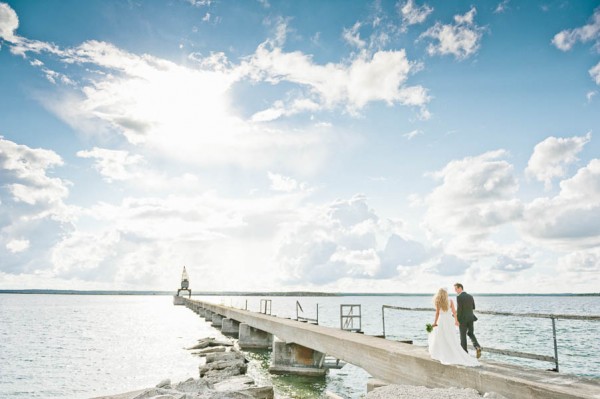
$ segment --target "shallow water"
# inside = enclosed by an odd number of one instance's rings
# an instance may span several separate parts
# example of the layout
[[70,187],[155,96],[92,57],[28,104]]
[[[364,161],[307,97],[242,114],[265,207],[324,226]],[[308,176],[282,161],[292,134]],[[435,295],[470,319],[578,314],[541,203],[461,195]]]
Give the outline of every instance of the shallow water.
[[[1,294],[0,299],[0,398],[86,398],[135,390],[155,385],[164,378],[179,381],[198,376],[199,359],[183,348],[192,346],[198,339],[209,336],[220,337],[220,333],[186,307],[174,306],[170,296],[19,295]],[[410,307],[431,307],[430,298],[422,296],[358,296],[354,297],[271,297],[272,313],[282,317],[296,317],[296,300],[302,304],[305,317],[315,318],[318,303],[320,324],[340,328],[340,304],[361,304],[362,329],[367,334],[378,335],[382,333],[382,305]],[[326,377],[318,379],[269,375],[267,369],[270,359],[268,350],[249,353],[252,358],[248,373],[259,382],[272,383],[279,398],[320,398],[328,390],[349,398],[360,398],[366,391],[367,372],[351,365],[330,372]],[[513,317],[479,315],[475,333],[483,346],[516,350],[553,356],[551,321],[544,319],[524,319]],[[600,322],[588,322],[557,320],[558,347],[561,372],[600,378]],[[478,309],[515,312],[562,313],[600,315],[600,297],[492,297],[476,297]],[[433,321],[433,313],[385,310],[386,335],[388,339],[412,339],[416,345],[426,345],[425,324]],[[215,297],[193,298],[243,308],[259,311],[261,297]],[[553,364],[483,354],[487,358],[549,369]]]

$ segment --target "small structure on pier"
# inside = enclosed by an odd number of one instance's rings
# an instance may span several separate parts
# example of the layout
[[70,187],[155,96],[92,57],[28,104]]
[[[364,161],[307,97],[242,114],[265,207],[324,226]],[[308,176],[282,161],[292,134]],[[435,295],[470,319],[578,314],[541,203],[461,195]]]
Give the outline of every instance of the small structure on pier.
[[177,305],[183,305],[184,303],[181,299],[181,293],[187,293],[188,298],[191,298],[191,290],[189,287],[189,277],[186,270],[186,268],[184,265],[183,269],[180,288],[177,290],[177,294],[174,297],[174,304]]

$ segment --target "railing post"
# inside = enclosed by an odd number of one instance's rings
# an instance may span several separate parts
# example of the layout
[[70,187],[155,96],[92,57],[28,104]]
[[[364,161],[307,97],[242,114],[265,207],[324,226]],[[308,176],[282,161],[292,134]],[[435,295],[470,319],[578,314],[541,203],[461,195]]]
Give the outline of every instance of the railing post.
[[319,325],[319,305],[317,302],[316,307],[316,324]]
[[557,351],[556,327],[556,325],[554,316],[550,319],[552,320],[553,336],[554,348],[555,368],[555,371],[559,373],[558,349]]
[[383,332],[383,336],[384,340],[386,338],[385,327],[385,305],[382,305],[382,320]]

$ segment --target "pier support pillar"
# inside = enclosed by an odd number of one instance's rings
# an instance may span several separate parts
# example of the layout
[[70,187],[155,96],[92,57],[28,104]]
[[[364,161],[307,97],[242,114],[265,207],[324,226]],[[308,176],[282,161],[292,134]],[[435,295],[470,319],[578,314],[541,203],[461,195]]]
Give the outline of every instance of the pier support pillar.
[[238,337],[239,333],[240,323],[237,321],[233,319],[227,318],[222,319],[222,324],[221,331],[223,334],[235,337]]
[[239,323],[239,336],[238,345],[243,349],[266,349],[270,348],[273,342],[273,335],[269,333],[252,327],[244,323]]
[[205,311],[205,316],[204,314],[205,321],[212,321],[212,318],[214,314],[212,311],[206,310]]
[[206,314],[206,310],[204,308],[200,307],[199,307],[197,311],[197,313],[199,316],[204,318]]
[[212,317],[212,321],[211,326],[216,327],[221,327],[222,325],[223,316],[215,313]]
[[179,305],[177,306],[185,305],[185,298],[176,295],[173,297],[173,301],[174,305]]
[[273,349],[271,357],[271,364],[268,371],[274,374],[288,374],[310,376],[323,376],[327,373],[327,369],[323,367],[325,358],[325,354],[297,344],[289,343],[276,339],[273,343]]

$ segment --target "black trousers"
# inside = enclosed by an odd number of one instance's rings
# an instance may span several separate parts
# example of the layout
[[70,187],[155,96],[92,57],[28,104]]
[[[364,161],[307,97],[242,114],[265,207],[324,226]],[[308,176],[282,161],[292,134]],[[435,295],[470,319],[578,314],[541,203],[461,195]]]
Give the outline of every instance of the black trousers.
[[460,338],[462,348],[468,353],[467,346],[467,336],[469,337],[475,348],[481,347],[480,346],[474,334],[474,321],[468,322],[459,324]]

